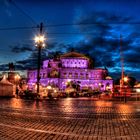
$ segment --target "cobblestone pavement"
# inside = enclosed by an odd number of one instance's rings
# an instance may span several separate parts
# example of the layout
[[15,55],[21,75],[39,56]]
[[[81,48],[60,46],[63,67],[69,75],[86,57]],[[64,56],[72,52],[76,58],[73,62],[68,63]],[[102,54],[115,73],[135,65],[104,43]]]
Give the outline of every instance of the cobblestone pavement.
[[0,140],[140,140],[140,102],[129,102],[125,104],[122,102],[100,101],[96,101],[91,98],[82,98],[72,99],[68,98],[66,99],[37,101],[33,101],[27,100],[27,101],[19,99],[5,100],[0,100],[1,104],[0,105]]

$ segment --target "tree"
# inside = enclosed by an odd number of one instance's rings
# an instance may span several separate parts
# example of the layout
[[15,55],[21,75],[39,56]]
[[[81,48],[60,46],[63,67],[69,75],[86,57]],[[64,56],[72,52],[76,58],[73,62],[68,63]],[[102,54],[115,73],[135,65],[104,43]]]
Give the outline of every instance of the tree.
[[120,85],[120,78],[117,78],[114,82],[115,85]]
[[[130,87],[134,87],[134,86],[136,82],[136,81],[135,77],[128,77],[128,82],[126,83],[124,83],[124,85],[128,85]],[[119,85],[120,83],[120,78],[119,78],[115,80],[115,85]]]
[[135,83],[136,83],[136,79],[133,77],[127,77],[129,78],[128,83],[128,84],[130,87],[134,87]]

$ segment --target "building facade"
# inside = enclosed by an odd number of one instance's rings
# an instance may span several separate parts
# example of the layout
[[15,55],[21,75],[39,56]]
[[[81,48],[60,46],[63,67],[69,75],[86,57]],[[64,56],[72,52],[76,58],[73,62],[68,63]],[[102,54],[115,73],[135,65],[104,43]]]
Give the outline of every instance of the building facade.
[[[108,90],[112,90],[113,86],[113,81],[111,78],[107,78],[107,71],[108,70],[99,68],[95,69],[96,68],[92,69],[90,67],[90,59],[82,54],[75,52],[72,52],[61,55],[59,59],[55,59],[46,60],[43,62],[43,66],[40,71],[40,85],[44,87],[46,87],[49,85],[51,85],[59,88],[59,90],[64,91],[66,88],[68,83],[71,82],[79,86],[80,90],[87,88],[89,89],[96,90],[101,90],[103,91]],[[29,70],[28,73],[28,86],[32,89],[35,85],[37,81],[37,70]]]

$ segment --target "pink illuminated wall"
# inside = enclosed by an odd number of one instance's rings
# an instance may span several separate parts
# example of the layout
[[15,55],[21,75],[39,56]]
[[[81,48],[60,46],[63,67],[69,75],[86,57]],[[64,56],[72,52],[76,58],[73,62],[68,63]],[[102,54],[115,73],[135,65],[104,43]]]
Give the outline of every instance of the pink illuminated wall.
[[68,59],[62,59],[61,62],[62,63],[62,67],[66,67],[67,69],[67,67],[72,68],[88,68],[88,61],[84,59],[73,59],[75,58],[71,59],[72,58]]
[[[61,90],[65,90],[67,82],[70,81],[72,81],[79,84],[81,89],[85,87],[89,87],[92,89],[99,89],[103,91],[107,89],[105,88],[108,87],[111,89],[113,88],[113,81],[112,79],[108,80],[105,79],[107,73],[105,69],[90,69],[89,66],[89,59],[84,58],[80,57],[81,58],[75,57],[71,58],[65,57],[67,58],[61,58],[58,60],[50,59],[52,60],[46,60],[43,62],[43,66],[41,70],[40,71],[40,82],[42,86],[46,86],[50,84],[52,84],[57,87]],[[29,79],[28,83],[29,87],[36,84],[36,79],[37,71],[35,70],[33,71],[28,71],[28,79]]]

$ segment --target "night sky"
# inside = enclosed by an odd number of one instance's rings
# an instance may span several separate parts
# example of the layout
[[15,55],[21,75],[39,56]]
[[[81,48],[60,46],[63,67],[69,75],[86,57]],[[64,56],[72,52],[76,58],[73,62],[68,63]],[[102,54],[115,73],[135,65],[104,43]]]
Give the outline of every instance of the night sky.
[[[8,70],[8,63],[12,61],[15,65],[16,70],[25,70],[35,68],[37,63],[37,50],[34,45],[34,36],[39,32],[38,28],[30,28],[33,27],[37,27],[42,21],[44,25],[44,32],[47,38],[46,44],[46,48],[42,52],[42,59],[49,58],[53,56],[55,52],[64,53],[70,51],[73,47],[75,51],[86,54],[93,58],[95,67],[107,68],[111,76],[115,79],[121,75],[120,50],[120,33],[122,36],[122,50],[124,61],[124,66],[125,74],[129,76],[134,77],[138,80],[140,80],[139,72],[140,68],[140,15],[139,17],[140,9],[139,10],[140,0],[49,0],[0,0],[0,69],[2,71]],[[26,29],[20,29],[16,27],[23,27]],[[11,30],[6,28],[15,28],[16,29]]]

